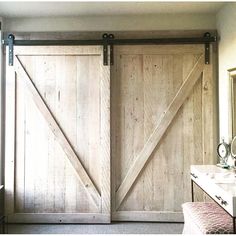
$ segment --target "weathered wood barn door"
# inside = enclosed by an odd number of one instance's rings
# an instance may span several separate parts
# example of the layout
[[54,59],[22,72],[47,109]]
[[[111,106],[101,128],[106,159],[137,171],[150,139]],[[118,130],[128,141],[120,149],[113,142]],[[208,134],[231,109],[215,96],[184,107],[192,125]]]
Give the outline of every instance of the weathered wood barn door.
[[213,148],[213,62],[211,57],[211,65],[205,65],[204,59],[204,45],[167,45],[149,46],[115,46],[115,65],[112,69],[111,76],[112,111],[112,189],[112,219],[124,221],[182,221],[181,204],[191,199],[189,168],[191,164],[210,164],[214,161]]
[[110,90],[110,66],[103,66],[102,46],[37,46],[17,47],[13,48],[15,53],[14,66],[7,66],[6,87],[6,158],[5,201],[7,218],[8,222],[84,223],[110,223]]

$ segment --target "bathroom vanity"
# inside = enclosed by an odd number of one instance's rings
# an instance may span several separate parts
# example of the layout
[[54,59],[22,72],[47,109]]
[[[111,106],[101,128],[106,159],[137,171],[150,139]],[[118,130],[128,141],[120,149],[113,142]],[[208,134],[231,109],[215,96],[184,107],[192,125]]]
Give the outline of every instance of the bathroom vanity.
[[191,165],[191,183],[192,197],[192,201],[194,201],[194,197],[193,184],[197,185],[219,205],[232,217],[234,229],[234,232],[236,232],[236,227],[235,223],[236,215],[236,176],[235,178],[236,170],[234,169],[225,169],[218,167],[214,165]]

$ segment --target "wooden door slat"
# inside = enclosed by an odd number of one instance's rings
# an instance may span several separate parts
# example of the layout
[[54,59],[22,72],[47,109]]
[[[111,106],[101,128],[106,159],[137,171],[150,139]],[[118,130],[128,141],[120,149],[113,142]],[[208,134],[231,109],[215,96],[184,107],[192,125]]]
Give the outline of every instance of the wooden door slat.
[[111,215],[111,189],[110,156],[111,149],[110,146],[110,69],[105,66],[102,71],[101,85],[101,111],[102,109],[101,118],[101,138],[100,143],[102,151],[102,156],[103,156],[101,168],[102,183],[101,190],[102,200],[101,204],[102,212],[106,213]]
[[12,67],[8,67],[6,71],[6,76],[9,80],[6,80],[6,96],[8,99],[6,102],[6,106],[7,108],[5,116],[6,124],[5,130],[6,128],[5,144],[5,190],[4,188],[5,194],[5,213],[8,214],[13,214],[14,212],[14,199],[15,191],[14,187],[15,181],[14,177],[15,173],[15,144],[14,146],[15,138],[15,121],[16,117],[15,110],[15,102],[16,96],[15,91],[16,83],[16,78],[14,70]]
[[143,169],[148,160],[149,160],[152,153],[158,144],[180,108],[186,99],[193,88],[196,82],[199,78],[203,71],[204,67],[204,59],[202,54],[181,86],[174,98],[169,105],[166,110],[162,115],[158,123],[153,132],[146,143],[129,170],[120,186],[119,187],[116,193],[116,210],[118,208],[131,188],[137,178]]
[[76,173],[79,179],[97,207],[100,207],[101,203],[101,198],[100,194],[80,161],[71,144],[56,120],[42,97],[23,66],[17,56],[15,56],[15,71],[22,76],[23,81],[27,87],[36,105],[44,117],[49,127],[55,136],[58,142],[66,154],[68,159]]

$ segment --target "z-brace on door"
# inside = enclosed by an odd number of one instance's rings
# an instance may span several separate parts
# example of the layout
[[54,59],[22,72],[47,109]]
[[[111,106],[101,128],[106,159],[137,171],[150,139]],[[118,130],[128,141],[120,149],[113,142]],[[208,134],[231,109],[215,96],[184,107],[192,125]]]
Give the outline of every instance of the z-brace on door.
[[[214,137],[213,92],[214,77],[213,69],[214,61],[211,53],[211,64],[206,66],[204,59],[204,45],[142,45],[138,46],[118,46],[114,47],[115,66],[111,68],[112,119],[112,200],[112,219],[123,221],[183,221],[181,204],[187,201],[191,201],[191,195],[189,173],[191,164],[210,164],[214,162],[215,156],[213,152]],[[203,200],[199,194],[198,200]]]
[[110,103],[110,66],[103,66],[103,46],[34,46],[20,47],[14,46],[14,66],[7,66],[6,87],[6,135],[5,196],[6,214],[8,222],[47,223],[110,223]]

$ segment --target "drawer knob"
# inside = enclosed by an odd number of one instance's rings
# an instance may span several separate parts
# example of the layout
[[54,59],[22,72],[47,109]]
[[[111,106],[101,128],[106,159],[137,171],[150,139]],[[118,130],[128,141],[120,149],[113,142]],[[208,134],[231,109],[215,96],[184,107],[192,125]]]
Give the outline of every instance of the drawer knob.
[[224,206],[228,205],[227,201],[223,200],[221,196],[219,196],[215,195],[215,196],[220,202],[221,200],[220,204],[221,202],[221,205],[226,205]]
[[221,202],[221,204],[226,206],[228,204],[227,201],[226,201],[222,199]]
[[195,179],[199,177],[193,173],[191,173],[191,177],[192,175]]

